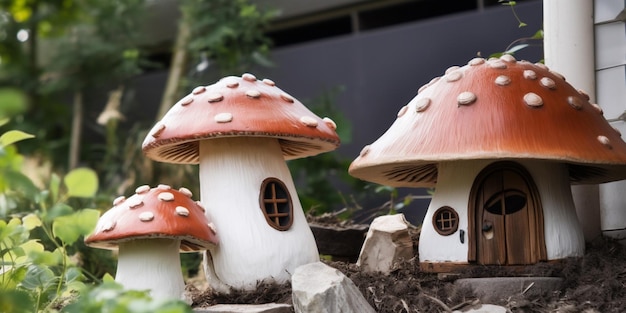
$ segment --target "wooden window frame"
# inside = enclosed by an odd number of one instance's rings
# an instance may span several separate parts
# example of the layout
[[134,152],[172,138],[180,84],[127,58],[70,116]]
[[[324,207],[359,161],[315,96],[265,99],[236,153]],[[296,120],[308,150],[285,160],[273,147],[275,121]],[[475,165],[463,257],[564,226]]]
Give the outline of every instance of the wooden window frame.
[[[452,207],[448,206],[443,206],[438,209],[434,212],[432,220],[433,226],[437,233],[443,236],[448,236],[454,234],[458,230],[459,222],[459,216],[457,212]],[[445,227],[445,222],[450,223],[450,227]],[[447,214],[447,217],[442,216]]]
[[[260,208],[267,222],[271,227],[280,231],[285,231],[291,228],[293,221],[293,205],[292,198],[286,185],[279,179],[274,177],[271,177],[264,180],[261,185],[259,197]],[[271,197],[266,197],[267,188],[271,188]],[[282,220],[287,217],[287,222]],[[283,193],[284,197],[278,195]]]

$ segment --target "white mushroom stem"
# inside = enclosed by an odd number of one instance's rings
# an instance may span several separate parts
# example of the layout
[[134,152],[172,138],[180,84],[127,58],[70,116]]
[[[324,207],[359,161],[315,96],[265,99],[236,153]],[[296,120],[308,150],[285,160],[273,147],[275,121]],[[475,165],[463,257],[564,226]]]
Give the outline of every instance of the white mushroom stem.
[[182,299],[185,287],[183,279],[179,253],[180,243],[179,239],[156,238],[154,239],[140,239],[127,241],[119,244],[119,250],[117,271],[115,280],[127,289],[138,290],[149,290],[152,297],[159,299],[169,298]]
[[[201,201],[205,207],[207,217],[213,222],[220,237],[220,245],[209,250],[211,257],[205,259],[205,269],[209,283],[214,288],[224,292],[224,284],[239,289],[254,289],[259,281],[267,280],[281,282],[288,281],[295,268],[301,265],[319,260],[316,243],[305,217],[290,173],[283,156],[277,139],[258,137],[238,137],[205,140],[200,142],[200,181]],[[293,224],[288,230],[280,231],[270,226],[266,220],[260,206],[260,192],[263,181],[270,177],[276,178],[283,182],[291,197],[293,208]]]

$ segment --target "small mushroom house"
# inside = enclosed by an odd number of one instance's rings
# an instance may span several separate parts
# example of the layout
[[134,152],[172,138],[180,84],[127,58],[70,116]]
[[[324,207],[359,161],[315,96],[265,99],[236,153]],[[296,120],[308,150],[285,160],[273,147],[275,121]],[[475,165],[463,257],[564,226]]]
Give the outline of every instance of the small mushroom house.
[[146,156],[157,161],[182,164],[199,164],[201,201],[205,207],[207,217],[213,222],[220,237],[220,245],[210,248],[205,257],[205,273],[212,289],[225,292],[230,288],[241,289],[254,289],[260,281],[286,282],[297,266],[320,260],[316,243],[301,206],[286,160],[306,157],[333,150],[339,145],[339,138],[335,131],[336,125],[331,119],[318,117],[297,100],[280,89],[269,79],[260,80],[248,73],[238,77],[225,77],[213,85],[196,87],[191,93],[176,103],[152,129],[143,143],[143,150]]
[[587,95],[568,84],[560,74],[550,71],[545,65],[519,61],[510,55],[490,59],[476,58],[463,67],[454,66],[418,90],[418,95],[398,111],[396,120],[384,134],[370,145],[364,147],[349,169],[350,174],[360,179],[397,187],[436,187],[423,223],[419,245],[420,268],[427,271],[447,271],[474,264],[485,265],[523,265],[584,255],[584,237],[575,211],[570,184],[597,184],[626,178],[626,145],[619,132],[609,125],[597,104],[591,104]]
[[118,250],[118,264],[115,280],[128,289],[143,290],[150,290],[152,296],[158,298],[175,298],[182,299],[185,286],[182,273],[179,252],[193,252],[207,249],[218,244],[218,238],[206,217],[202,206],[192,199],[192,193],[186,188],[175,189],[163,184],[155,188],[145,185],[138,187],[135,195],[128,198],[121,196],[114,200],[112,208],[104,213],[98,221],[94,233],[85,239],[85,243],[92,247],[105,249]]

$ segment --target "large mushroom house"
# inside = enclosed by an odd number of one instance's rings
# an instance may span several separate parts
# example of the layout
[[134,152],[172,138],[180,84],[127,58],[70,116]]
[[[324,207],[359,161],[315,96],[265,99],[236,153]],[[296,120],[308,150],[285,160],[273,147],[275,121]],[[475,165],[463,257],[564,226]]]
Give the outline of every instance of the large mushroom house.
[[142,290],[149,290],[152,296],[158,298],[171,298],[184,299],[185,286],[182,274],[179,252],[193,252],[207,249],[218,244],[218,237],[204,214],[204,208],[192,198],[192,193],[186,188],[175,189],[163,184],[155,188],[145,185],[138,187],[135,194],[128,198],[121,196],[114,200],[113,207],[102,215],[97,224],[94,233],[85,239],[85,243],[92,247],[115,250],[119,250],[117,271],[114,279],[127,289]]
[[335,124],[331,119],[318,117],[297,100],[280,89],[269,79],[258,80],[254,75],[247,73],[239,77],[231,76],[223,78],[213,85],[196,87],[191,93],[176,103],[150,131],[143,143],[143,151],[146,156],[157,161],[181,164],[199,164],[201,201],[206,209],[206,216],[213,222],[220,237],[220,245],[210,248],[205,255],[204,268],[210,286],[217,291],[226,292],[231,288],[252,290],[262,281],[287,282],[297,266],[320,260],[316,243],[301,206],[286,160],[306,157],[333,150],[340,144]]
[[473,265],[523,265],[584,255],[584,237],[576,215],[570,184],[597,184],[626,178],[626,145],[618,131],[609,125],[598,105],[590,103],[587,95],[571,86],[561,75],[549,70],[544,64],[516,60],[511,54],[497,58],[475,58],[462,67],[450,67],[444,74],[419,89],[417,96],[399,110],[396,120],[382,136],[363,149],[348,170],[355,177],[381,184],[400,187],[436,187],[423,222],[419,244],[420,267],[427,271],[449,271]]

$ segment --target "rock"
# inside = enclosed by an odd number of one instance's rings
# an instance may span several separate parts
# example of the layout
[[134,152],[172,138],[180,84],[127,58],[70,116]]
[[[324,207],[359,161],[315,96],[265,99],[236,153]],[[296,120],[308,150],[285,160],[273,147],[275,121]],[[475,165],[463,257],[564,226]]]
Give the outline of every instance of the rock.
[[464,310],[456,310],[451,313],[506,313],[508,312],[507,308],[500,306],[489,304],[480,304],[472,306],[462,309]]
[[378,272],[389,273],[401,260],[408,260],[414,257],[413,245],[408,228],[408,223],[403,214],[381,216],[373,220],[371,224],[357,262],[364,272]]
[[367,233],[369,225],[357,224],[343,226],[337,225],[323,225],[315,223],[309,223],[316,241],[319,253],[323,255],[331,255],[335,261],[342,261],[354,263],[357,259],[361,248],[365,239],[365,234]]
[[456,280],[454,283],[458,288],[471,288],[477,297],[483,302],[494,302],[508,299],[512,296],[523,294],[529,297],[539,297],[551,294],[553,292],[560,289],[564,279],[557,277],[487,277],[485,278],[464,278]]
[[204,308],[194,308],[193,312],[200,313],[287,313],[291,312],[291,306],[287,304],[269,303],[265,304],[256,305],[248,304],[220,304]]
[[327,265],[321,262],[316,262],[297,267],[292,277],[292,296],[294,309],[296,313],[300,312],[305,313],[314,312],[318,313],[335,312],[348,312],[375,313],[375,311],[369,304],[352,281],[338,270]]

